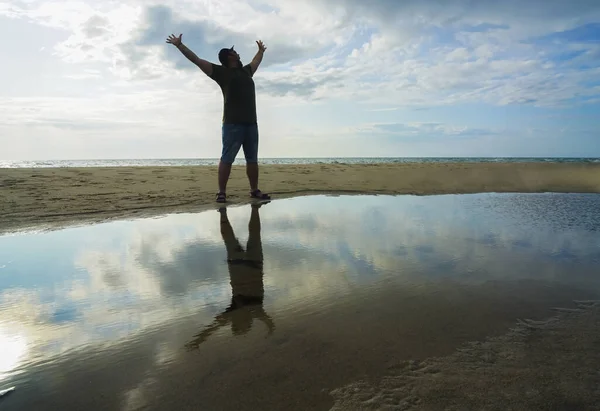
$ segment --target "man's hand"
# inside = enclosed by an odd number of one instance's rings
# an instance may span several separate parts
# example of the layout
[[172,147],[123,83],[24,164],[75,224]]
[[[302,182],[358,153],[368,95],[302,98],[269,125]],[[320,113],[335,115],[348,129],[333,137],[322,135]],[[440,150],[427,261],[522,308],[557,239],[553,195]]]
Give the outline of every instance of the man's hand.
[[181,34],[177,37],[172,34],[167,38],[166,42],[172,44],[177,47],[181,45],[182,43],[182,34]]
[[213,69],[212,68],[212,63],[205,60],[201,59],[193,52],[182,43],[182,33],[178,37],[172,34],[167,38],[166,43],[172,44],[177,47],[182,54],[189,60],[200,68],[204,73],[210,77],[212,76]]
[[254,74],[258,68],[262,60],[264,52],[266,49],[266,47],[261,40],[257,40],[256,42],[258,46],[258,51],[251,62],[250,65],[252,72],[252,74]]
[[266,51],[266,47],[261,40],[260,40],[256,41],[256,42],[258,46],[259,52],[263,52]]

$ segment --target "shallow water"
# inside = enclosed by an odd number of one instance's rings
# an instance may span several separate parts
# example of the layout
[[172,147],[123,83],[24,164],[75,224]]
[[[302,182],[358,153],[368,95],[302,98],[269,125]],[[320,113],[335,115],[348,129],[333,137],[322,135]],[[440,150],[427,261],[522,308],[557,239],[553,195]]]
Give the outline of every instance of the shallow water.
[[229,208],[225,216],[215,211],[109,223],[50,232],[0,236],[0,390],[13,386],[17,389],[0,400],[3,410],[42,409],[132,410],[137,409],[329,409],[333,403],[329,391],[362,378],[377,378],[406,360],[448,355],[465,343],[503,334],[520,318],[545,319],[554,307],[572,307],[574,301],[600,297],[600,195],[536,194],[481,194],[420,197],[408,196],[316,196],[274,201],[257,210],[248,206]]

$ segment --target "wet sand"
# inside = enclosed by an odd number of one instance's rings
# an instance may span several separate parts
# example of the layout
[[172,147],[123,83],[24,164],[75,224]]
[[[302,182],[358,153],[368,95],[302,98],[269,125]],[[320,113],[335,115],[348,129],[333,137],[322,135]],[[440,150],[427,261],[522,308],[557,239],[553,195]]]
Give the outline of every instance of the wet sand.
[[396,372],[373,384],[366,381],[357,382],[331,392],[336,398],[336,404],[330,411],[385,410],[533,410],[596,410],[600,401],[600,376],[597,369],[600,359],[597,347],[600,340],[600,301],[584,301],[575,309],[560,309],[558,315],[542,321],[522,321],[505,335],[467,344],[449,356],[427,359],[423,361],[406,361]]
[[[513,284],[492,283],[467,290],[458,289],[451,283],[440,284],[428,283],[424,289],[392,287],[371,298],[368,288],[357,290],[352,301],[360,301],[361,308],[349,301],[345,304],[328,306],[316,318],[297,311],[294,316],[275,316],[276,333],[268,339],[264,328],[257,324],[248,335],[231,338],[226,332],[189,352],[183,346],[198,329],[188,319],[148,332],[134,340],[96,350],[77,350],[35,369],[26,378],[32,382],[19,387],[1,406],[8,411],[30,409],[67,410],[237,410],[422,410],[591,409],[587,408],[552,408],[557,404],[562,405],[559,388],[573,386],[572,399],[586,405],[597,394],[586,385],[598,381],[598,374],[584,373],[581,387],[576,387],[576,371],[583,365],[588,372],[596,366],[597,316],[592,312],[567,318],[557,332],[550,330],[549,340],[537,341],[537,334],[504,334],[515,325],[514,318],[529,318],[544,322],[552,314],[551,307],[575,307],[571,296],[591,294],[568,288],[540,287],[536,282],[520,282]],[[518,406],[526,401],[515,389],[540,390],[540,396],[555,391],[543,407],[509,407],[501,396],[504,385],[494,386],[495,381],[509,384]],[[463,396],[478,396],[486,388],[496,393],[482,408],[472,401],[462,403]],[[157,340],[170,353],[162,364],[157,362]],[[469,341],[481,341],[490,336],[496,339],[489,348]],[[548,372],[555,376],[564,375],[564,380],[544,380]],[[503,355],[513,349],[517,356],[509,362]],[[378,382],[383,376],[395,372],[401,375]],[[462,354],[464,347],[472,347],[470,356]],[[523,355],[535,355],[529,361]]]
[[[156,215],[173,212],[193,212],[217,206],[215,202],[217,168],[209,166],[188,167],[51,168],[21,169],[0,169],[0,233],[40,225],[58,226],[75,222],[97,222],[109,219]],[[353,165],[341,164],[284,165],[261,165],[260,188],[280,198],[319,193],[360,194],[413,194],[418,195],[493,192],[559,192],[600,193],[600,164],[530,163],[494,163],[382,164]],[[243,204],[249,201],[247,180],[243,166],[234,166],[228,189],[229,204]]]
[[[573,229],[556,241],[536,242],[533,236],[506,235],[497,243],[486,234],[496,233],[500,223],[482,224],[498,215],[473,213],[483,204],[461,209],[474,226],[464,231],[455,229],[467,220],[448,209],[446,218],[434,219],[431,211],[403,215],[403,220],[417,223],[416,227],[403,226],[403,234],[382,242],[399,246],[380,249],[387,253],[398,253],[392,263],[381,264],[383,272],[392,267],[395,273],[376,282],[352,282],[345,274],[335,283],[336,268],[343,260],[338,252],[321,264],[314,247],[292,257],[286,251],[308,242],[286,242],[277,237],[276,221],[288,222],[291,215],[265,222],[268,259],[266,276],[270,279],[265,307],[276,325],[274,334],[269,337],[264,324],[245,321],[248,334],[235,334],[233,326],[191,350],[188,345],[213,317],[198,306],[198,313],[185,312],[113,344],[86,345],[28,367],[7,385],[18,389],[0,404],[4,410],[42,409],[71,410],[160,410],[167,409],[272,410],[386,409],[405,410],[519,409],[536,410],[559,409],[593,409],[600,399],[597,345],[600,340],[597,305],[584,302],[577,311],[573,300],[597,300],[600,296],[595,280],[599,255],[588,245],[595,244],[598,237],[585,237],[584,233],[597,233],[598,221],[593,216],[576,219],[592,207],[578,201],[557,207],[553,201],[540,208],[530,197],[526,206],[515,198],[504,200],[510,214],[533,212],[527,218],[501,221],[508,228],[539,216],[549,221],[566,220]],[[77,265],[104,283],[77,296],[101,295],[100,299],[85,298],[88,312],[85,333],[110,326],[144,322],[135,313],[152,309],[152,298],[140,300],[141,305],[101,323],[90,320],[121,309],[103,306],[98,301],[114,300],[120,290],[155,289],[161,297],[194,289],[194,280],[210,278],[192,274],[203,270],[217,272],[208,255],[224,264],[215,247],[205,253],[185,236],[189,248],[166,247],[156,239],[171,237],[155,232],[136,248],[117,241],[100,253],[79,233],[76,241],[93,253],[96,264]],[[376,254],[345,240],[357,272],[367,270],[364,261],[376,262]],[[38,279],[71,271],[70,266],[47,264],[40,258]],[[386,236],[374,219],[368,221],[369,231],[353,231],[368,243]],[[29,305],[15,284],[11,308],[20,315],[30,316]],[[340,208],[315,206],[313,214],[330,221]],[[65,288],[68,296],[76,289],[59,277],[44,289]],[[416,220],[423,220],[432,233],[413,243],[421,227]],[[299,278],[312,286],[290,298]],[[266,207],[283,208],[294,217],[293,207],[282,200]],[[64,260],[66,253],[58,247],[47,260]],[[183,300],[161,298],[161,306],[182,305]],[[298,218],[293,233],[314,220]],[[322,228],[342,238],[333,223]],[[130,266],[128,261],[151,261],[150,265]],[[331,282],[313,282],[311,272]],[[351,219],[343,218],[337,226],[352,226]],[[311,245],[320,232],[308,230]],[[563,309],[557,318],[551,318],[555,306]],[[444,203],[446,197],[419,199]],[[157,270],[138,276],[155,263]],[[283,252],[280,257],[273,251],[276,244]],[[206,231],[212,228],[204,222],[197,223]],[[30,270],[12,269],[17,276]],[[119,268],[105,263],[113,258]],[[220,214],[210,212],[216,224]],[[394,198],[409,202],[419,198]],[[3,261],[14,258],[6,252]],[[449,218],[459,223],[448,226]],[[221,305],[228,304],[228,292]]]

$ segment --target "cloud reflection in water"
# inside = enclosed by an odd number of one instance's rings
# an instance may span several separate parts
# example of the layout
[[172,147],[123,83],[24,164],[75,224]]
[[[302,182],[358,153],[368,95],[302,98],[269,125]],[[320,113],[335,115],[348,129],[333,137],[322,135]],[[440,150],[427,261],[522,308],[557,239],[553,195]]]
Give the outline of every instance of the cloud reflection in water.
[[[599,196],[503,195],[484,194],[470,196],[400,197],[309,197],[275,201],[260,210],[260,225],[245,230],[249,216],[257,222],[259,211],[243,207],[228,208],[226,225],[218,212],[172,215],[161,218],[109,223],[42,234],[0,237],[0,285],[0,336],[3,349],[14,357],[0,364],[0,375],[22,367],[24,377],[36,382],[45,371],[31,365],[52,358],[51,365],[59,368],[79,358],[93,370],[94,363],[85,352],[132,363],[119,347],[130,347],[140,358],[152,358],[151,365],[130,365],[132,378],[139,378],[138,384],[124,394],[131,404],[141,404],[148,371],[176,360],[185,346],[197,348],[211,329],[211,339],[234,335],[264,338],[278,323],[288,327],[293,318],[317,315],[344,304],[359,291],[376,295],[392,284],[399,287],[421,287],[427,293],[427,285],[445,281],[465,287],[496,281],[505,282],[528,280],[599,290],[598,281],[592,274],[600,259],[599,217],[587,210],[600,208]],[[256,273],[257,299],[236,298],[236,276]],[[253,267],[239,261],[237,238],[242,243],[249,236],[245,251],[261,249]],[[263,320],[264,328],[251,331],[253,319]],[[242,304],[256,301],[257,305],[238,307]]]

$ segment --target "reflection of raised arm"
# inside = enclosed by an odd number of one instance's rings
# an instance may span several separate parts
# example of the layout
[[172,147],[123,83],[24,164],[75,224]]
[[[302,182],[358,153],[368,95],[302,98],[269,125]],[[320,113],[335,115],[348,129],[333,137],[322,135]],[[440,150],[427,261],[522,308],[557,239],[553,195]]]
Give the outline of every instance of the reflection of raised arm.
[[270,335],[274,332],[275,326],[274,322],[270,316],[262,309],[258,313],[257,317],[267,326],[268,330],[268,334]]
[[172,34],[167,38],[166,42],[172,44],[177,47],[184,56],[189,60],[200,68],[204,73],[210,77],[212,74],[212,63],[209,62],[198,57],[195,53],[185,46],[182,42],[182,33],[177,37]]
[[200,344],[202,344],[211,335],[220,328],[226,325],[229,321],[223,314],[219,314],[215,319],[212,324],[207,327],[200,333],[195,336],[193,340],[185,346],[190,349],[198,348]]

